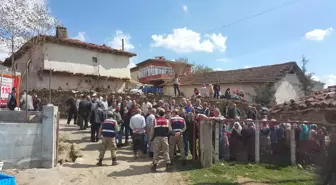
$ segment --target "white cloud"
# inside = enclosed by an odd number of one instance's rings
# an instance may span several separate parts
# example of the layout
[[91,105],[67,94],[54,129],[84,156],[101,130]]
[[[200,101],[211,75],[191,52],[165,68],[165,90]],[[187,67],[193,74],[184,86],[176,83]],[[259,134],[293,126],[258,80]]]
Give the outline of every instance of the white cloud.
[[156,48],[160,47],[172,50],[178,53],[185,53],[198,51],[199,52],[213,52],[214,50],[218,50],[221,52],[225,52],[226,48],[226,43],[227,37],[220,34],[207,34],[203,36],[205,38],[201,39],[202,35],[192,30],[190,30],[185,27],[183,28],[179,28],[173,29],[173,32],[167,35],[164,34],[160,35],[161,34],[155,35],[151,35],[153,42],[150,47],[156,47]]
[[324,39],[327,35],[332,34],[330,33],[334,30],[332,28],[328,28],[324,30],[322,29],[315,29],[311,31],[306,33],[305,35],[305,39],[310,40],[320,41],[324,40]]
[[321,76],[313,76],[313,79],[317,81],[320,81],[325,83],[325,87],[336,85],[336,75],[330,74],[329,75]]
[[124,32],[120,30],[116,30],[116,33],[114,37],[107,40],[107,44],[111,47],[117,49],[122,49],[122,39],[124,39],[124,49],[127,50],[131,50],[135,48],[133,44],[130,43],[131,36],[128,34],[122,33]]
[[247,68],[250,68],[250,66],[246,66],[248,65],[244,66],[245,70]]
[[221,68],[215,68],[214,71],[223,71],[223,69]]
[[183,10],[184,12],[188,12],[188,7],[186,5],[182,5]]
[[78,32],[78,34],[74,37],[72,38],[75,39],[85,42],[87,37],[86,33],[84,32]]
[[230,62],[232,60],[228,58],[219,58],[215,60],[218,62]]

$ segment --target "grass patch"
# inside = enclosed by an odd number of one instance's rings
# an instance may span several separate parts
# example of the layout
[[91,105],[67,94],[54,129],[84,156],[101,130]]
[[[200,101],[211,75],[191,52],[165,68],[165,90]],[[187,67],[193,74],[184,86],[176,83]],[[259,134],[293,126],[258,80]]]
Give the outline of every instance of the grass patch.
[[264,164],[240,164],[232,163],[220,162],[211,168],[206,169],[202,168],[185,170],[186,174],[190,183],[196,185],[203,185],[207,184],[212,185],[233,185],[237,184],[237,178],[238,176],[250,178],[252,180],[269,184],[286,185],[311,185],[316,184],[315,177],[314,173],[308,171],[297,167],[287,166],[279,166]]

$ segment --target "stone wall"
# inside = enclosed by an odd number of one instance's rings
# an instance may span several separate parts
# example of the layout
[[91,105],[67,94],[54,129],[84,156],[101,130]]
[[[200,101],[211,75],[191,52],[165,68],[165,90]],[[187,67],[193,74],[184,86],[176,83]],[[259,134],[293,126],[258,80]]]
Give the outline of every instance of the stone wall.
[[53,106],[44,106],[42,112],[29,112],[29,121],[22,121],[25,116],[25,111],[0,111],[0,117],[2,118],[0,124],[0,161],[4,161],[4,169],[13,168],[17,168],[21,169],[26,168],[40,168],[38,167],[50,168],[54,167],[56,155],[56,125],[58,108]]
[[[52,90],[51,93],[51,103],[59,107],[59,110],[61,114],[61,117],[64,118],[67,116],[67,111],[68,107],[66,106],[66,102],[69,98],[70,97],[74,95],[74,93],[78,94],[91,95],[95,92],[91,91],[81,92],[70,91]],[[248,103],[243,101],[233,100],[220,99],[220,100],[217,99],[201,98],[202,100],[207,102],[211,104],[215,104],[219,107],[222,112],[224,112],[226,106],[227,106],[231,103],[235,103],[237,106],[241,111],[244,116],[246,112],[248,107]],[[117,97],[118,96],[122,96],[124,99],[126,96],[130,96],[133,100],[134,99],[138,102],[142,102],[142,101],[146,96],[150,101],[155,100],[157,101],[161,99],[167,101],[165,102],[169,102],[172,98],[176,100],[176,103],[180,103],[180,102],[182,98],[180,97],[175,98],[169,96],[159,95],[150,94],[145,96],[134,95],[122,93],[118,93],[120,94],[113,94]],[[41,99],[43,104],[47,104],[48,103],[49,95],[49,90],[45,89],[44,89],[37,91],[32,91],[35,92]],[[101,93],[106,93],[106,91],[102,90],[101,89]]]

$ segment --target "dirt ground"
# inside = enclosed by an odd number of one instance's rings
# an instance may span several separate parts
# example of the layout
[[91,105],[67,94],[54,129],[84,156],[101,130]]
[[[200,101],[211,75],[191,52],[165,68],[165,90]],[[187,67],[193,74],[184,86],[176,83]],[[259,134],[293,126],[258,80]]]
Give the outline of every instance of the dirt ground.
[[120,148],[117,153],[120,165],[116,166],[111,166],[112,161],[111,160],[110,152],[106,152],[104,162],[103,160],[104,166],[98,168],[95,164],[97,163],[99,143],[93,143],[89,142],[90,138],[89,128],[87,131],[79,131],[76,126],[65,124],[65,120],[62,120],[60,127],[60,134],[68,134],[71,142],[77,143],[83,152],[83,157],[76,160],[76,163],[66,164],[50,169],[9,170],[5,170],[5,173],[15,176],[18,185],[81,185],[93,185],[97,184],[102,185],[115,185],[113,184],[124,185],[142,184],[151,185],[187,185],[186,181],[179,172],[164,172],[164,164],[161,162],[157,173],[150,173],[151,160],[148,158],[134,160],[132,154],[130,147]]

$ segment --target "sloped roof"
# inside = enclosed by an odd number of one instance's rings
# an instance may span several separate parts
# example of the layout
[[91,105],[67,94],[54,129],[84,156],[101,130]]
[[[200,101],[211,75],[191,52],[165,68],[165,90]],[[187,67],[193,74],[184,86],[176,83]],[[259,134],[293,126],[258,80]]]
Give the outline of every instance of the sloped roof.
[[289,62],[285,63],[249,68],[233,70],[221,71],[216,71],[197,74],[193,74],[180,77],[180,81],[181,85],[202,84],[216,83],[219,81],[220,84],[239,83],[255,83],[276,82],[282,78],[288,73],[294,72],[298,74],[298,76],[303,75],[301,70],[295,62]]
[[[79,40],[68,38],[59,38],[55,36],[41,35],[33,38],[22,46],[14,55],[15,60],[18,59],[30,49],[33,45],[33,44],[32,40],[36,40],[39,42],[45,41],[46,42],[51,42],[53,43],[66,45],[70,46],[77,47],[94,50],[104,53],[109,53],[131,57],[136,56],[136,54],[134,53],[112,48],[103,44],[104,45],[99,45],[91,43],[84,42]],[[4,65],[9,66],[11,65],[11,61],[9,56],[4,62]]]
[[156,59],[148,59],[137,64],[135,65],[140,66],[146,63],[151,62],[163,63],[174,64],[182,65],[187,66],[191,66],[191,64],[179,62],[173,61],[172,60],[160,59],[154,58]]
[[301,111],[313,108],[336,108],[336,86],[327,87],[329,88],[313,92],[311,95],[302,97],[298,100],[294,101],[295,100],[292,100],[283,104],[281,104],[274,106],[271,110],[272,113],[287,112],[301,110]]

